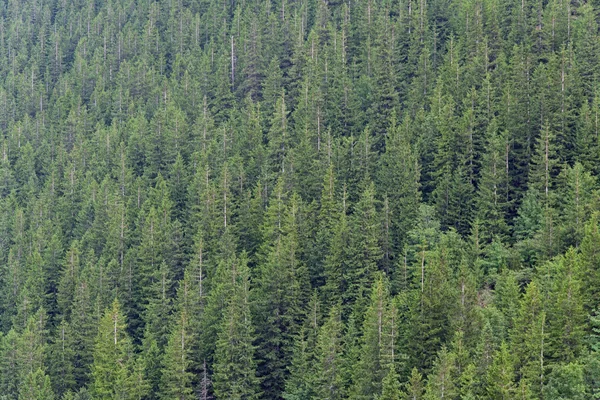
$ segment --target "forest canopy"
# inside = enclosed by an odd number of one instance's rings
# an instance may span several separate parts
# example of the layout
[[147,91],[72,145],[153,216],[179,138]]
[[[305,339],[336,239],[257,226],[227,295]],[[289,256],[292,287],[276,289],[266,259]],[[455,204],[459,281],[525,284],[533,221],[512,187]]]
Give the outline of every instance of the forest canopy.
[[600,399],[600,2],[561,0],[1,0],[0,11],[0,400],[118,400],[215,399],[355,400]]

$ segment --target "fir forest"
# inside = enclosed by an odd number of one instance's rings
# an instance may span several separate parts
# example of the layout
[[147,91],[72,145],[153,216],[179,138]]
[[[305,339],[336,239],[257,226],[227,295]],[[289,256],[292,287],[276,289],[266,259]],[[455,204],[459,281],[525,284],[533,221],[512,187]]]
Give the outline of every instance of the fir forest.
[[600,0],[0,0],[0,400],[577,400],[600,399]]

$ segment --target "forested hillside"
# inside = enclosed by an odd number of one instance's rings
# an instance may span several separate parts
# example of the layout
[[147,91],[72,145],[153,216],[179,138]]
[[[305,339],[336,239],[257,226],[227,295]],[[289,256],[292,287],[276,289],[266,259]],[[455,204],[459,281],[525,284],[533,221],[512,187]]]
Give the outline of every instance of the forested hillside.
[[0,11],[0,400],[212,399],[361,400],[600,399],[600,2],[593,0],[1,0]]

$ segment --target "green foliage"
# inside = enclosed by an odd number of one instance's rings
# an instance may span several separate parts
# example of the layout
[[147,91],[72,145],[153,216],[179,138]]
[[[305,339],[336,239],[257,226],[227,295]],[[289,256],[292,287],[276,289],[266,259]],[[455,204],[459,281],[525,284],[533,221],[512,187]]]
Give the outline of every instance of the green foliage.
[[50,383],[49,377],[40,369],[36,370],[36,371],[29,373],[21,384],[18,400],[54,400],[54,395]]
[[600,369],[596,310],[600,303],[600,236],[598,229],[600,154],[600,47],[597,2],[476,0],[458,2],[381,0],[107,1],[4,1],[0,11],[0,216],[0,398],[14,400],[21,398],[110,399],[232,398],[297,399],[541,399],[598,397]]
[[95,398],[102,399],[136,399],[138,393],[143,393],[144,383],[139,381],[136,376],[136,361],[132,352],[132,344],[126,330],[125,318],[122,313],[118,301],[114,300],[111,308],[106,309],[100,321],[94,349],[94,359],[91,369],[92,382],[91,387]]
[[503,342],[500,347],[493,356],[493,362],[488,371],[487,377],[486,393],[489,399],[506,399],[513,398],[516,392],[514,380],[514,361],[507,344]]
[[192,377],[190,370],[191,357],[190,359],[191,337],[189,330],[189,324],[187,314],[183,311],[178,321],[173,326],[165,351],[161,381],[162,392],[161,397],[167,399],[186,399],[191,398],[193,392],[191,387]]
[[229,273],[232,282],[232,286],[225,299],[225,308],[216,343],[215,361],[213,382],[216,396],[220,398],[241,399],[256,399],[259,395],[259,381],[256,375],[256,363],[254,357],[255,348],[253,344],[255,334],[248,302],[249,298],[249,272],[246,258],[242,257],[231,262]]
[[568,364],[554,365],[552,372],[549,376],[547,385],[545,389],[545,396],[549,399],[571,399],[575,400],[587,398],[583,375],[583,369],[581,365],[570,363]]

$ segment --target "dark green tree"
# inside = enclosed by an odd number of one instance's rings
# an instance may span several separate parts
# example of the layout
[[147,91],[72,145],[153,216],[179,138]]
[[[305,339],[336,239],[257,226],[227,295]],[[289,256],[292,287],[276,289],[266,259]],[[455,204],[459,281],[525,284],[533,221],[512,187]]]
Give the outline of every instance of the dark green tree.
[[255,336],[249,305],[250,278],[246,258],[242,256],[231,263],[229,272],[232,285],[225,301],[225,308],[218,332],[216,347],[213,382],[215,394],[218,398],[243,399],[258,399],[260,394],[259,381],[256,375],[255,348],[253,344]]

